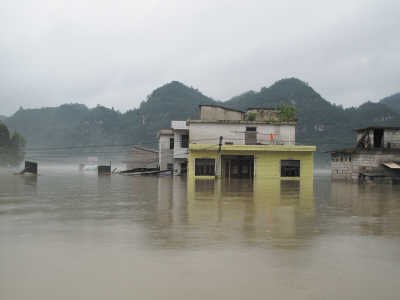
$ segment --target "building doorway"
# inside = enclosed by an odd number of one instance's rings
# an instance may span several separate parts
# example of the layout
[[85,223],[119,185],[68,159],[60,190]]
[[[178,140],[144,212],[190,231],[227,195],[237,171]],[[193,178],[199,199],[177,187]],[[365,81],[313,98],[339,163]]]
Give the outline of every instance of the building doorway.
[[373,132],[374,148],[381,148],[383,145],[383,140],[384,130],[382,129],[374,129]]
[[249,156],[239,155],[233,156],[229,155],[225,155],[221,157],[222,173],[222,177],[227,179],[234,178],[252,179],[254,176],[254,156]]

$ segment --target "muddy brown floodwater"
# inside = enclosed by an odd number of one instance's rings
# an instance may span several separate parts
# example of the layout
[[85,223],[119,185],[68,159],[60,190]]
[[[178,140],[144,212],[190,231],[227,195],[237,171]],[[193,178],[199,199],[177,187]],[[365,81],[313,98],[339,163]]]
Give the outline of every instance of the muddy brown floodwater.
[[80,174],[74,171],[62,172],[42,169],[40,177],[15,176],[3,171],[0,175],[0,300],[29,299],[33,300],[64,299],[298,299],[400,299],[400,187],[387,185],[359,185],[347,183],[331,182],[328,175],[316,175],[314,182],[279,181],[273,180],[255,185],[248,181],[214,182],[207,181],[189,182],[180,177],[126,177],[118,175],[99,178],[94,174]]

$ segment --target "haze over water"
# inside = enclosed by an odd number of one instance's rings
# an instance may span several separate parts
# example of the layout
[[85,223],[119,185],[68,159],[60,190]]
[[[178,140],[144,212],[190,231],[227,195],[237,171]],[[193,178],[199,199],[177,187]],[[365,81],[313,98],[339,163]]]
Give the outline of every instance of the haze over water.
[[317,175],[314,182],[282,182],[274,180],[253,185],[248,181],[234,181],[224,184],[205,181],[189,184],[182,177],[126,177],[122,176],[100,177],[93,173],[79,173],[74,170],[64,171],[43,168],[39,177],[15,176],[0,170],[0,299],[226,299],[398,299],[400,271],[400,186],[380,185],[361,185],[337,182],[331,183],[329,176]]

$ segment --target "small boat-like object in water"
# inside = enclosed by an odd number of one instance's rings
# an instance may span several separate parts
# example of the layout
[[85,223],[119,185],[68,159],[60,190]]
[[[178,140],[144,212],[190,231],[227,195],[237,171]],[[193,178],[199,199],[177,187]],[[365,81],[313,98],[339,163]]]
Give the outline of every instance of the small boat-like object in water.
[[126,176],[161,176],[170,175],[172,174],[172,170],[160,170],[157,168],[137,168],[118,172],[119,175],[120,174]]

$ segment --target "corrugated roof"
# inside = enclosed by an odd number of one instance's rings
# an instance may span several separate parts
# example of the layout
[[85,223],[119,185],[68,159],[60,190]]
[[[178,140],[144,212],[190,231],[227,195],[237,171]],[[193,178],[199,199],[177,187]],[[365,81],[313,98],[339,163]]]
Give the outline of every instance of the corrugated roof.
[[394,161],[391,162],[383,163],[383,165],[391,169],[395,169],[400,170],[400,164],[396,162],[392,162]]

